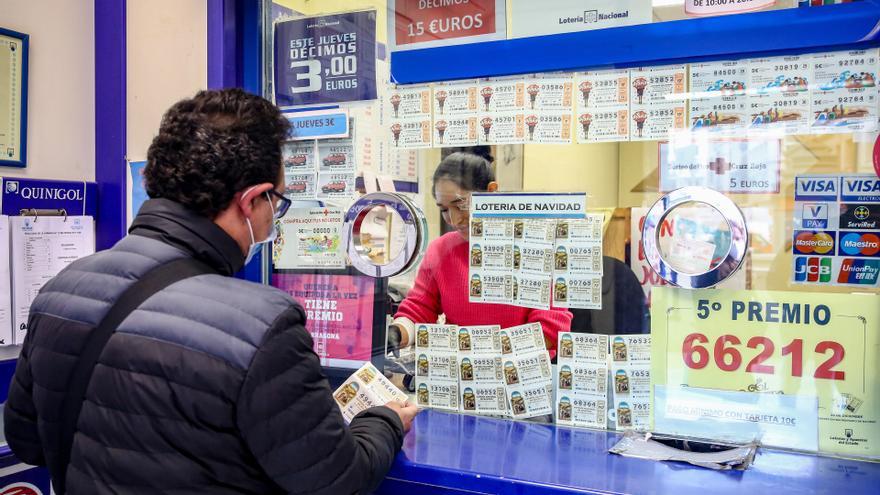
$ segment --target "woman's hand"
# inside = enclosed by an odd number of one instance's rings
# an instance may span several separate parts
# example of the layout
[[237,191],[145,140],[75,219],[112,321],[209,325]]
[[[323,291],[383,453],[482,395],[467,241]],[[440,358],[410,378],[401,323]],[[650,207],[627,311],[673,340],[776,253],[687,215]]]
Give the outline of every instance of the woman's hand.
[[386,340],[387,351],[390,351],[395,357],[399,357],[400,346],[402,338],[402,330],[397,324],[392,324],[387,327]]

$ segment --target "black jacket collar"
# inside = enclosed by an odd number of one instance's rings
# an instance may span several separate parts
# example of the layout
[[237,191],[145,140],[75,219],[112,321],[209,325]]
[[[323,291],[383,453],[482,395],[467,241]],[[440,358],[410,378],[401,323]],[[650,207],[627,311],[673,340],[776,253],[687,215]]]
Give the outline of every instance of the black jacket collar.
[[223,275],[231,275],[239,271],[243,266],[245,257],[236,241],[211,220],[192,211],[180,204],[167,199],[150,199],[144,203],[129,230],[129,234],[142,236],[162,241],[185,251],[214,268]]

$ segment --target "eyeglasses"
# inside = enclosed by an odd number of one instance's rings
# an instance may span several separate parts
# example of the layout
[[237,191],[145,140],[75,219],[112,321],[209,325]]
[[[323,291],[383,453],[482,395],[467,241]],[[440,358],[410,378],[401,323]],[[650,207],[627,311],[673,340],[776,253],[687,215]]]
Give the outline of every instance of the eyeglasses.
[[274,206],[274,219],[279,219],[285,216],[292,203],[292,201],[272,188],[267,192],[271,203],[271,198],[273,195],[276,199]]

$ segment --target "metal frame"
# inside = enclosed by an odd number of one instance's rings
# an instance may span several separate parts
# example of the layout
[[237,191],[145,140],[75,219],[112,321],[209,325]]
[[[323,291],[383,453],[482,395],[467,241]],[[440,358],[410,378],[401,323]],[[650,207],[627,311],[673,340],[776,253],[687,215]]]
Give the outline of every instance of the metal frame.
[[0,166],[23,168],[27,166],[27,143],[28,77],[29,49],[29,35],[11,30],[0,28],[0,35],[6,36],[18,39],[22,41],[22,81],[19,106],[21,110],[21,118],[19,123],[20,131],[19,147],[20,151],[20,160],[5,160],[0,157]]

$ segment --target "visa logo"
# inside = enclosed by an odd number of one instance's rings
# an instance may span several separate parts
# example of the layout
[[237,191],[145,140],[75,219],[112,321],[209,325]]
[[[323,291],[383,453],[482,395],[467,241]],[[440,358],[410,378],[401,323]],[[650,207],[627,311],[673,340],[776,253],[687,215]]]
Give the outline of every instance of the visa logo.
[[839,182],[839,178],[824,176],[805,176],[796,178],[796,184],[795,199],[808,199],[821,200],[828,199],[837,200],[837,187]]

